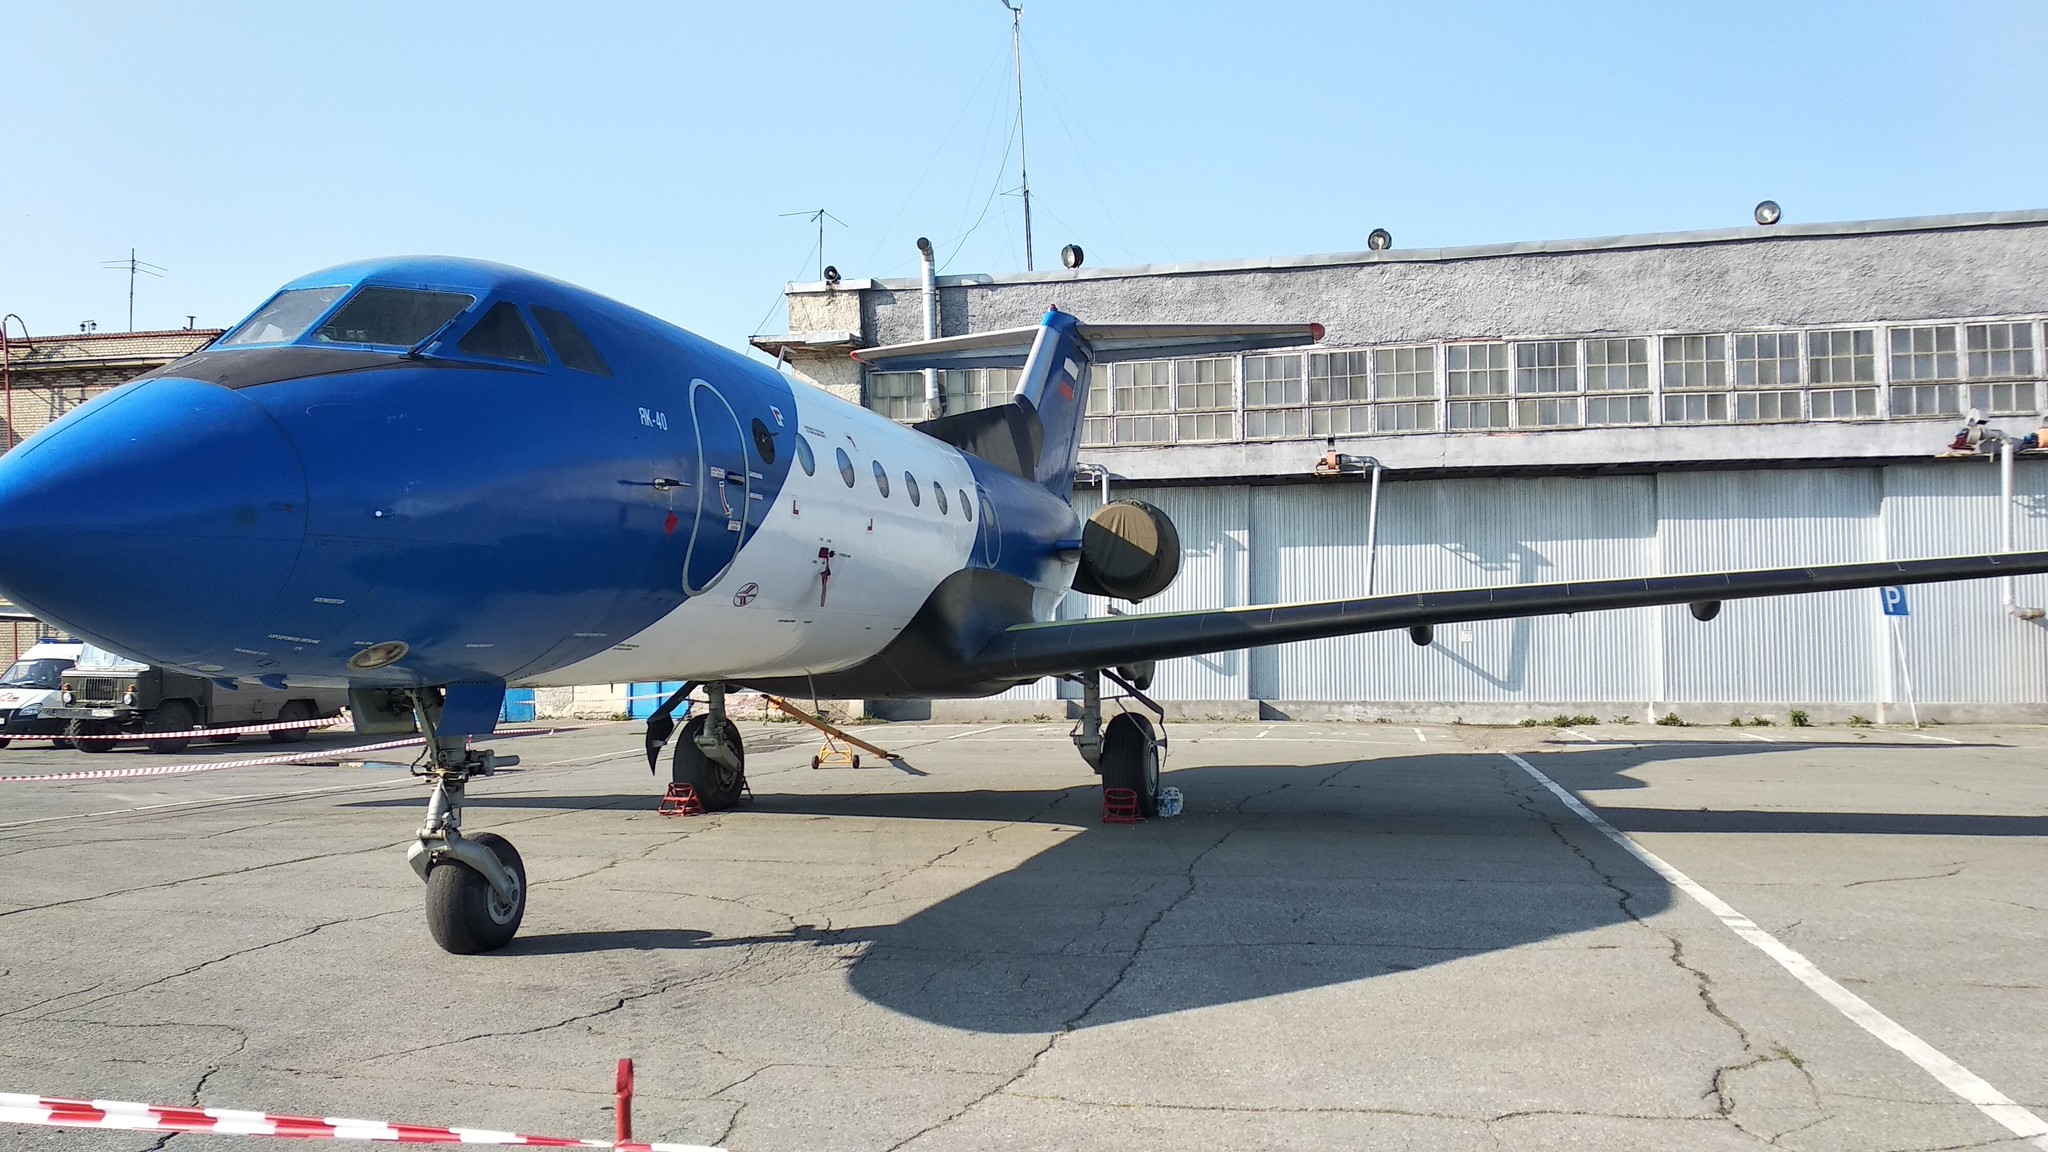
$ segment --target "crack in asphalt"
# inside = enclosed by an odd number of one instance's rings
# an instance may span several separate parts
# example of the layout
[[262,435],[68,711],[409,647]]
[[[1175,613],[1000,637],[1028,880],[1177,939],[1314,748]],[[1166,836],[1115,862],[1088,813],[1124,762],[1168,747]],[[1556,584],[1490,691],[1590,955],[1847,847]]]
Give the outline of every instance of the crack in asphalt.
[[1523,778],[1499,769],[1499,779],[1523,811],[1546,826],[1554,838],[1584,864],[1615,895],[1617,907],[1633,924],[1664,939],[1669,944],[1671,965],[1692,977],[1700,1004],[1711,1017],[1728,1029],[1740,1044],[1746,1059],[1716,1066],[1702,1098],[1713,1098],[1716,1116],[1746,1136],[1774,1145],[1787,1133],[1769,1136],[1751,1130],[1735,1117],[1737,1104],[1731,1081],[1739,1074],[1774,1062],[1789,1062],[1804,1078],[1816,1109],[1827,1116],[1811,1073],[1787,1051],[1760,1052],[1751,1031],[1721,1007],[1714,994],[1714,980],[1709,973],[1686,959],[1683,941],[1676,934],[1651,926],[1631,904],[1636,895],[1566,833],[1566,827],[1539,806],[1549,792],[1538,792]]
[[[1924,875],[1917,875],[1873,878],[1851,882],[1841,886],[1845,889],[1872,884],[1892,883],[1947,878],[1957,876],[1967,865],[1963,862],[1957,862],[1947,871]],[[1947,865],[1938,865],[1935,867],[1950,867]]]
[[[360,916],[342,918],[318,923],[300,932],[217,956],[182,970],[149,980],[141,984],[111,992],[82,1002],[66,1005],[61,1011],[76,1012],[112,1000],[129,996],[193,974],[218,964],[308,937],[325,929],[345,924],[358,923],[399,914],[410,910],[387,910]],[[22,1016],[29,1009],[20,1009],[0,1015],[0,1019],[18,1019],[38,1022],[48,1020],[50,1016]]]
[[251,874],[275,868],[391,850],[413,842],[415,837],[409,836],[402,840],[383,842],[373,846],[320,853],[248,865],[238,868],[163,881],[47,903],[0,910],[0,918],[21,913],[46,910],[93,902],[136,893],[167,889],[204,881]]
[[552,1023],[504,1031],[487,1031],[430,1044],[361,1056],[348,1062],[353,1066],[400,1056],[411,1056],[426,1052],[481,1040],[535,1035],[616,1013],[629,1005],[674,991],[732,978],[756,964],[763,944],[742,945],[737,951],[738,960],[732,966],[713,972],[700,973],[661,982],[644,990],[618,995],[610,1005],[591,1011],[578,1013]]
[[1098,994],[1069,1019],[1011,1075],[950,1114],[889,1146],[887,1152],[895,1152],[931,1133],[952,1124],[973,1109],[1029,1076],[1066,1036],[1072,1035],[1125,981],[1146,949],[1146,941],[1161,922],[1193,895],[1198,886],[1195,873],[1202,861],[1249,824],[1258,822],[1254,820],[1231,826],[1188,861],[1181,874],[1186,883],[1183,890],[1158,910],[1139,933],[1124,963]]

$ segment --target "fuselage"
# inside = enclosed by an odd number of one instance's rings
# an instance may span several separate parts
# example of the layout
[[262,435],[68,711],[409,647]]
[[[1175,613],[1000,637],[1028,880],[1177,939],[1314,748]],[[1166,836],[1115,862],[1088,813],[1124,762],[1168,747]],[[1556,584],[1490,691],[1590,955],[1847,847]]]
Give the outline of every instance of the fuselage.
[[[947,587],[991,602],[978,627],[1049,618],[1070,583],[1077,519],[1061,495],[607,298],[502,266],[439,258],[347,265],[301,278],[212,348],[85,404],[0,460],[0,588],[38,614],[110,649],[215,677],[393,685],[485,680],[534,685],[665,679],[855,681]],[[428,336],[432,305],[455,314]]]

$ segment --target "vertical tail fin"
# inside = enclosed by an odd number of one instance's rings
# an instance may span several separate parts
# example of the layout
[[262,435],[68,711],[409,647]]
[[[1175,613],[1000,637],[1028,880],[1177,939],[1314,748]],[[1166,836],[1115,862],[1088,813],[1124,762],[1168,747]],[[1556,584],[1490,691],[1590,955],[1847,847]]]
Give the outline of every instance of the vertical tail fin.
[[1073,317],[1054,309],[1047,311],[1024,366],[1015,401],[1036,417],[1042,431],[1031,478],[1064,499],[1070,494],[1081,440],[1094,352],[1080,332],[1080,323]]

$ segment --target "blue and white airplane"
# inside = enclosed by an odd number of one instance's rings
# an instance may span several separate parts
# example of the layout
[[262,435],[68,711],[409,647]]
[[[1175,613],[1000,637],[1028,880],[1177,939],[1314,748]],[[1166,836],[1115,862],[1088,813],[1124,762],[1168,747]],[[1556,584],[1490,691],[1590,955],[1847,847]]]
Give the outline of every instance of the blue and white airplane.
[[[704,686],[710,705],[681,728],[670,770],[713,810],[733,806],[744,787],[744,749],[724,710],[727,686],[866,699],[983,696],[1051,675],[1079,681],[1084,699],[1074,742],[1108,787],[1131,788],[1148,814],[1157,809],[1160,734],[1135,711],[1102,722],[1103,678],[1141,700],[1153,661],[1260,645],[1407,627],[1421,643],[1438,623],[1682,603],[1709,620],[1724,599],[2048,571],[2048,552],[1473,589],[1180,613],[1054,620],[1071,587],[1135,602],[1159,591],[1178,569],[1178,537],[1162,513],[1136,502],[1112,503],[1085,523],[1069,505],[1092,363],[1312,343],[1315,325],[1091,325],[1054,310],[1036,327],[864,351],[860,358],[886,368],[1022,366],[1010,403],[905,427],[607,298],[510,267],[440,257],[341,265],[291,282],[210,347],[90,401],[0,458],[0,590],[29,612],[99,646],[231,684],[348,686],[359,732],[423,731],[419,771],[435,785],[410,860],[426,884],[429,929],[444,949],[476,953],[508,944],[524,915],[527,887],[520,855],[502,837],[460,831],[465,784],[511,760],[467,745],[493,730],[506,687],[683,679]],[[672,735],[679,692],[649,722],[650,763]]]

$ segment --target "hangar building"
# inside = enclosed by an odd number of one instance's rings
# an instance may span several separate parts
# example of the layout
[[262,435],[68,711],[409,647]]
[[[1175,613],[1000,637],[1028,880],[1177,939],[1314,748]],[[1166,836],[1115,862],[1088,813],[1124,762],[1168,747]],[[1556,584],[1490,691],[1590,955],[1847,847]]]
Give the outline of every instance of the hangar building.
[[[1157,503],[1179,524],[1185,555],[1179,582],[1139,610],[1158,611],[1495,584],[1929,556],[1999,548],[2003,502],[1996,458],[1937,459],[1973,406],[2016,436],[2044,423],[2044,316],[2048,316],[2048,212],[2015,212],[1279,259],[936,278],[940,335],[1029,326],[1051,305],[1090,321],[1320,321],[1328,335],[1316,348],[1097,367],[1083,459],[1108,472],[1111,494]],[[1997,581],[1910,589],[1905,618],[1886,616],[1874,590],[1732,603],[1710,624],[1677,607],[1441,627],[1427,648],[1396,632],[1162,664],[1154,692],[1187,715],[1387,718],[1500,722],[1565,715],[1723,723],[1734,717],[1899,720],[2048,720],[2048,623],[2028,608],[2048,604],[2048,577],[2021,577],[2007,590]],[[791,332],[754,341],[823,387],[904,420],[925,416],[922,375],[867,372],[847,351],[922,338],[925,302],[921,280],[849,280],[787,286]],[[2048,548],[2048,469],[2022,453],[2015,467],[2014,547]],[[1003,400],[1015,374],[992,370],[941,374],[946,412]],[[934,705],[938,715],[1043,713],[1063,686],[1041,682],[994,703]],[[1335,478],[1313,474],[1327,441],[1364,463]],[[1106,603],[1075,594],[1063,614],[1104,614]]]

